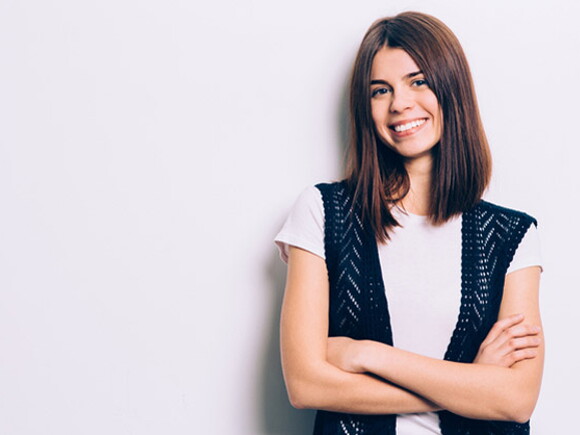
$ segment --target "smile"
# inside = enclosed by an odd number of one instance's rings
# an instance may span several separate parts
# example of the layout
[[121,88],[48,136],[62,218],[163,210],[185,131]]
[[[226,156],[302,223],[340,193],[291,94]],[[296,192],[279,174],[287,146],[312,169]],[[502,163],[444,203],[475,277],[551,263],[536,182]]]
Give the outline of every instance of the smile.
[[426,122],[426,119],[418,119],[420,120],[416,120],[402,124],[399,124],[390,126],[391,129],[398,133],[405,132],[414,128],[418,127],[422,125]]

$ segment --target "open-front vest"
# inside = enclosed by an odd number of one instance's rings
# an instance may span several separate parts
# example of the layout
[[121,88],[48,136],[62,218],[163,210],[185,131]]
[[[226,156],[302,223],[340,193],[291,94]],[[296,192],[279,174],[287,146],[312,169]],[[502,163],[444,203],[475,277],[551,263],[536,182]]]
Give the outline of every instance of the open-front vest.
[[[389,313],[380,264],[377,243],[369,225],[361,221],[359,210],[344,182],[316,185],[322,194],[325,216],[325,253],[330,285],[329,318],[329,335],[374,340],[393,345]],[[457,323],[444,357],[445,360],[468,363],[473,362],[480,345],[497,319],[503,291],[505,275],[520,242],[531,224],[537,225],[536,220],[527,214],[498,206],[482,200],[470,210],[462,214],[461,303]],[[328,435],[396,434],[396,415],[364,415],[317,411],[314,433]],[[440,411],[439,415],[442,435],[456,435],[529,434],[529,424],[468,419],[447,411]]]

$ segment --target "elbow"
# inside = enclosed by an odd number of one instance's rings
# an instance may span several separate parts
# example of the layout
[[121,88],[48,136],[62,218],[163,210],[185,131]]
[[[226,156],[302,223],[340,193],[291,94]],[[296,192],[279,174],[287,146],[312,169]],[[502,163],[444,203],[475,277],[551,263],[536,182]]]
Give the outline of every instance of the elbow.
[[291,405],[296,409],[311,409],[306,398],[296,393],[292,393],[288,392],[288,397]]
[[513,421],[517,423],[523,424],[529,421],[531,417],[531,413],[529,413],[524,416],[523,415],[525,414],[522,414],[522,417],[518,416],[515,417]]
[[488,409],[491,415],[485,419],[514,422],[522,424],[529,421],[535,408],[539,393],[540,387],[539,383],[532,382],[526,377],[513,373],[516,378],[506,378],[494,388],[492,388],[486,402],[492,407]]
[[296,380],[291,382],[286,382],[288,396],[290,403],[294,408],[299,409],[318,409],[315,403],[314,396],[312,389],[306,383]]
[[301,370],[297,370],[291,371],[285,370],[284,375],[285,383],[290,404],[297,409],[320,409],[328,404],[331,387],[325,380],[324,371],[317,367],[302,367]]
[[525,423],[529,421],[532,413],[524,410],[518,410],[516,411],[512,411],[501,413],[500,418],[496,419],[500,421],[513,422],[521,424]]
[[518,397],[508,401],[502,409],[498,411],[499,416],[498,420],[510,421],[522,424],[529,421],[534,410],[536,402],[536,400],[532,400],[528,397]]
[[533,412],[535,403],[533,404],[523,403],[518,406],[514,406],[509,415],[509,420],[521,424],[525,423],[529,421]]
[[[481,390],[478,400],[470,402],[474,407],[468,412],[464,413],[456,412],[464,417],[476,419],[496,421],[513,422],[522,424],[529,421],[534,410],[538,395],[529,389],[519,388],[515,385],[504,385],[504,388],[485,389],[486,394]],[[453,409],[449,409],[453,412]]]

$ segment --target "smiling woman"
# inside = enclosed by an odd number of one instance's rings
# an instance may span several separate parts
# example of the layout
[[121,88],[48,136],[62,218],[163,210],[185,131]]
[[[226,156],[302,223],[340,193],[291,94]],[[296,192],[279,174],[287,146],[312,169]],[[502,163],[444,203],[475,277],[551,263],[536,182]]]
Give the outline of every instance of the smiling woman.
[[386,46],[377,52],[373,61],[371,75],[371,105],[373,122],[382,141],[395,152],[404,157],[417,159],[422,156],[430,159],[431,149],[439,142],[441,135],[441,111],[436,96],[429,87],[424,75],[414,61],[403,49]]
[[290,400],[295,407],[319,409],[314,431],[321,434],[529,434],[529,420],[539,394],[544,350],[538,299],[541,265],[535,219],[527,214],[484,201],[482,196],[490,180],[491,157],[481,122],[468,65],[460,45],[450,30],[436,18],[413,11],[376,21],[364,37],[354,65],[350,94],[351,138],[348,170],[344,180],[308,188],[300,197],[276,240],[283,258],[289,266],[281,320],[282,366]]

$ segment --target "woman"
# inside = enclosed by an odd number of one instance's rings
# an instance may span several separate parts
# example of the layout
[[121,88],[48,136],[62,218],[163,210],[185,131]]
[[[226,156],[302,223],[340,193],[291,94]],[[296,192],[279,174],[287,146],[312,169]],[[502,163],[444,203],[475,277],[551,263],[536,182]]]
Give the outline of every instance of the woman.
[[436,18],[411,11],[375,22],[364,37],[353,70],[350,100],[352,136],[348,173],[345,181],[308,188],[300,197],[276,240],[289,267],[281,321],[282,366],[290,400],[295,407],[318,409],[314,433],[335,434],[456,434],[529,433],[529,419],[539,394],[544,349],[538,300],[539,279],[541,270],[535,220],[529,215],[480,200],[490,180],[491,161],[465,56],[454,34]]

